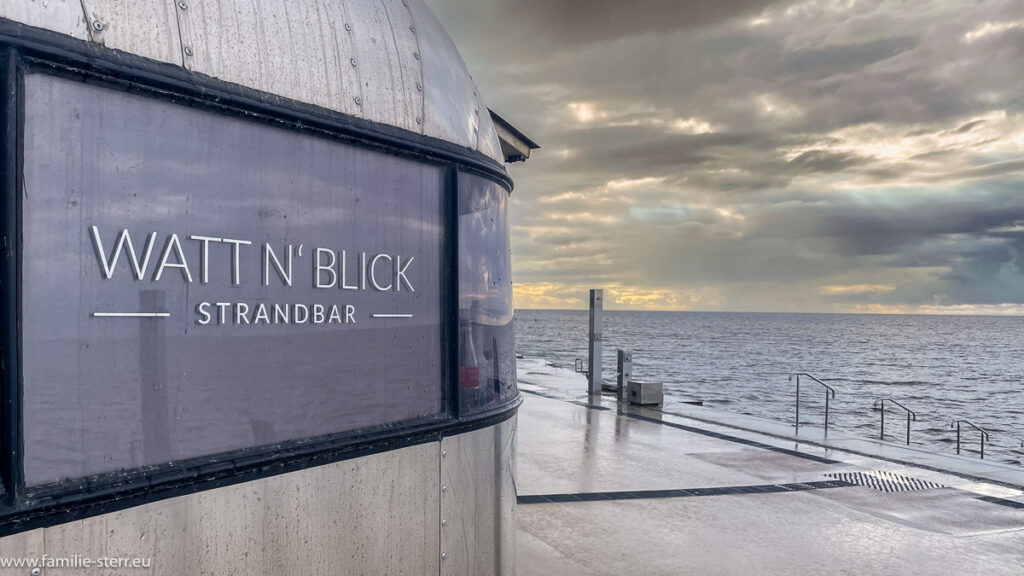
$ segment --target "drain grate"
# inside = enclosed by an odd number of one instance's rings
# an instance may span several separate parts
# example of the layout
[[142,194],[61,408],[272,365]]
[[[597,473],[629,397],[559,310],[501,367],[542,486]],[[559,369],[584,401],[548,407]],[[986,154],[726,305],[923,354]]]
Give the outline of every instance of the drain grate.
[[943,488],[947,486],[933,482],[900,475],[884,471],[869,471],[863,472],[829,473],[826,476],[855,485],[865,486],[884,492],[899,492],[916,491]]

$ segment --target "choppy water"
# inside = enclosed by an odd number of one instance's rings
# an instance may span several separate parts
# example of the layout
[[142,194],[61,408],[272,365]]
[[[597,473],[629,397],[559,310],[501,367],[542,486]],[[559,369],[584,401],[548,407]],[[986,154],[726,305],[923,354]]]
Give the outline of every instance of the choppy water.
[[[964,417],[991,431],[985,458],[1024,466],[1024,317],[856,315],[605,311],[603,368],[606,381],[615,378],[615,348],[632,348],[635,379],[664,382],[667,407],[682,399],[697,398],[711,407],[788,422],[793,422],[795,390],[787,375],[792,372],[808,372],[833,386],[838,393],[830,408],[830,428],[865,437],[878,437],[879,413],[871,408],[875,398],[892,397],[918,413],[912,432],[913,445],[939,452],[954,452],[955,435],[949,421]],[[575,357],[586,359],[588,311],[516,311],[517,351],[528,356],[543,357],[554,365],[572,368]],[[824,388],[802,381],[801,422],[811,426],[822,426]],[[900,441],[905,430],[905,419],[887,408],[886,439]],[[978,438],[974,432],[964,432],[964,448],[976,454]]]

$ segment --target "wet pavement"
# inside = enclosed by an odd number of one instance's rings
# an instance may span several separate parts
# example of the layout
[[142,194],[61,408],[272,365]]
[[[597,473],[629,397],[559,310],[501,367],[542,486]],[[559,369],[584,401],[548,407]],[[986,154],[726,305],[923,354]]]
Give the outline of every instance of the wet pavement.
[[922,455],[885,443],[856,443],[848,451],[835,446],[854,439],[834,437],[798,441],[749,421],[716,422],[721,413],[694,407],[694,414],[664,414],[656,410],[620,410],[615,400],[606,396],[590,404],[585,396],[572,393],[573,375],[552,374],[549,380],[535,371],[521,383],[525,398],[518,420],[517,486],[520,499],[518,573],[522,575],[579,574],[637,575],[884,574],[1024,575],[1024,470],[941,455]]

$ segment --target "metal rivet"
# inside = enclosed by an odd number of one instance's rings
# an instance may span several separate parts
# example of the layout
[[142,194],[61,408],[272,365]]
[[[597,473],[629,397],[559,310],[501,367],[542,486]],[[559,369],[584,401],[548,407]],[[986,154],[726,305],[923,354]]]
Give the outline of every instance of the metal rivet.
[[447,522],[447,520],[442,520],[441,524],[443,525],[441,526],[446,526]]
[[351,65],[354,67],[358,66],[357,65],[357,60],[354,58],[353,57],[350,61]]
[[443,457],[447,455],[447,451],[446,450],[442,450],[441,454],[442,456]]
[[446,553],[442,552],[441,557],[442,559],[446,559],[447,556]]
[[416,85],[416,87],[418,91],[422,91],[423,89],[423,85],[421,82],[417,82]]
[[354,98],[354,102],[358,105],[360,105],[362,104],[362,100],[360,96],[359,98],[358,96]]
[[442,487],[442,492],[445,492],[447,487],[444,484]]
[[417,117],[416,119],[416,123],[418,124],[422,124],[422,119],[421,117]]
[[94,30],[98,31],[102,31],[105,27],[103,23],[97,20],[93,22],[92,26]]
[[185,55],[190,57],[193,56],[193,49],[192,51],[191,47],[185,47],[184,50]]
[[418,60],[420,59],[420,54],[418,52],[414,52],[413,57]]
[[403,0],[403,6],[407,7],[409,6],[408,1],[409,0]]
[[30,574],[32,576],[39,576],[41,573],[40,569],[37,567],[31,569]]
[[415,25],[410,25],[409,30],[414,33],[416,32],[416,28]]
[[347,23],[344,26],[345,30],[347,31],[351,31],[352,29],[352,28],[351,24]]
[[183,1],[179,1],[177,4],[178,8],[182,10],[186,10],[189,8],[188,7],[187,3]]

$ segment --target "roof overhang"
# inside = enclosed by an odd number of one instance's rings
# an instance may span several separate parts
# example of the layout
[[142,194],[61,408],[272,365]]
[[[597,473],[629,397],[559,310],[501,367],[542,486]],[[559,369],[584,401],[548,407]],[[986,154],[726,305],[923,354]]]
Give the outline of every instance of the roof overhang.
[[521,162],[529,159],[531,151],[541,147],[495,112],[493,110],[489,110],[492,121],[497,132],[503,156],[506,163]]

